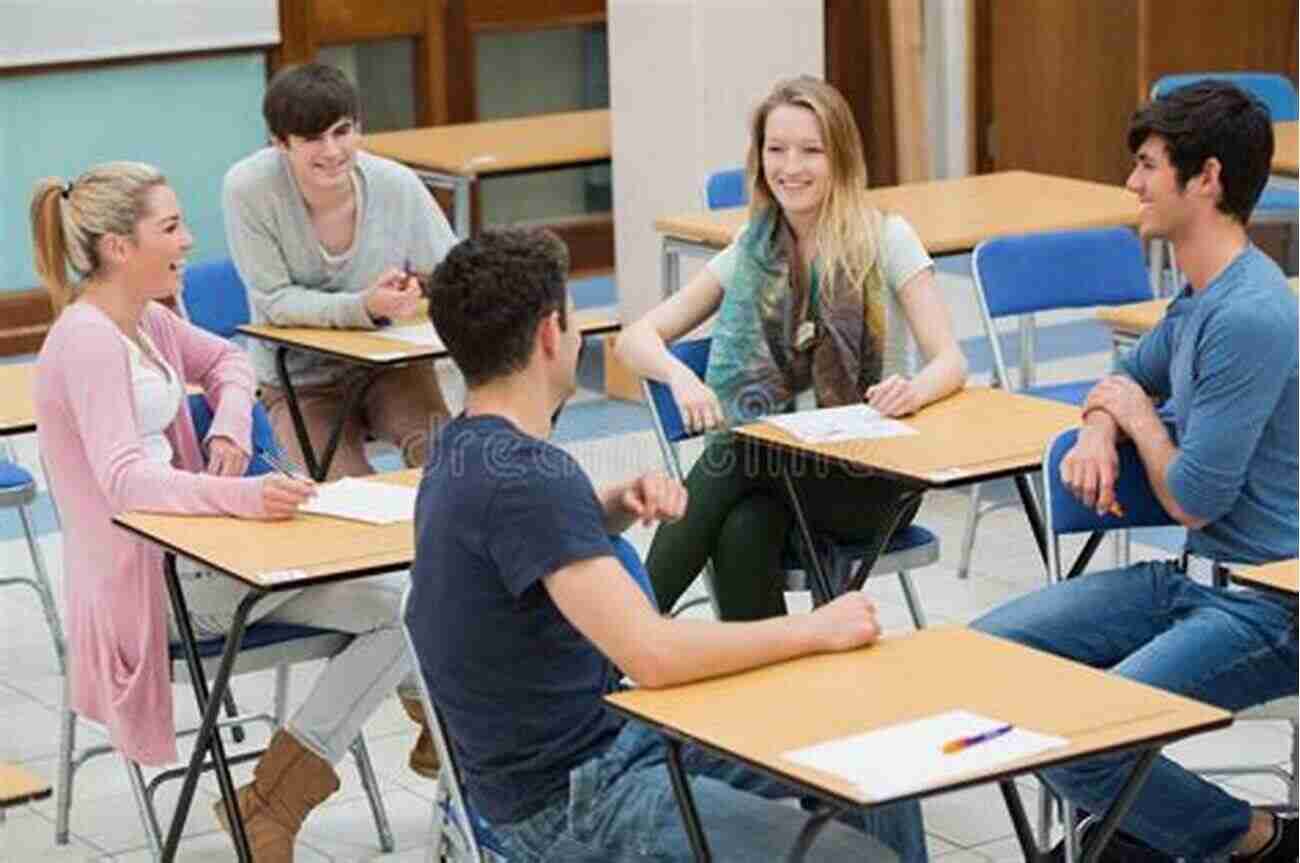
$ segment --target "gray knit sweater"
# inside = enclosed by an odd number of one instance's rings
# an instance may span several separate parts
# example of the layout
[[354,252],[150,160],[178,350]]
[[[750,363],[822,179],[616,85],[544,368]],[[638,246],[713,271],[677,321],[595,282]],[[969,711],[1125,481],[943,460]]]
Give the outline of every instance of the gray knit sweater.
[[[439,207],[410,168],[364,152],[357,152],[356,173],[362,204],[350,257],[336,272],[329,269],[286,157],[270,146],[236,163],[225,175],[222,198],[226,233],[232,259],[248,291],[252,322],[287,326],[374,329],[375,325],[365,309],[361,294],[386,268],[408,266],[416,272],[430,272],[457,241]],[[286,361],[295,386],[324,383],[337,378],[348,364],[306,352],[290,351]],[[254,339],[248,345],[259,382],[277,384],[273,345]]]

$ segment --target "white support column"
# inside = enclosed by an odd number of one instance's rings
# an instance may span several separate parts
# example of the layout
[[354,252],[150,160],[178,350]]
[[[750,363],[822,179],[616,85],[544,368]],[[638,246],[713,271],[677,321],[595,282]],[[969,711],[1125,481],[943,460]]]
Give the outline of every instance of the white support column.
[[[610,0],[608,8],[616,266],[622,320],[633,321],[660,300],[660,240],[652,225],[658,216],[704,209],[703,189],[706,177],[715,170],[743,166],[748,140],[747,126],[750,112],[776,79],[799,74],[824,75],[823,3],[819,0],[684,0]],[[689,279],[695,264],[682,274]]]

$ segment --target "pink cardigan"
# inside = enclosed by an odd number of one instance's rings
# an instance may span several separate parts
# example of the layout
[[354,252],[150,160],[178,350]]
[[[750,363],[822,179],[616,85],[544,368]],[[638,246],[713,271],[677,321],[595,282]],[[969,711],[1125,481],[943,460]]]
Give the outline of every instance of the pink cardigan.
[[[175,454],[171,466],[151,461],[142,450],[136,423],[128,351],[116,326],[97,306],[77,301],[60,315],[46,338],[36,366],[35,401],[40,449],[61,517],[64,543],[65,625],[68,640],[70,705],[80,714],[106,724],[115,748],[142,764],[159,765],[177,761],[168,651],[167,601],[159,548],[112,525],[111,516],[131,510],[193,514],[227,514],[253,517],[264,514],[259,480],[202,475],[203,458],[186,401],[167,433]],[[249,451],[255,382],[251,366],[241,349],[186,322],[164,307],[153,302],[144,310],[142,325],[162,355],[187,383],[200,385],[216,408],[210,435],[225,435]]]

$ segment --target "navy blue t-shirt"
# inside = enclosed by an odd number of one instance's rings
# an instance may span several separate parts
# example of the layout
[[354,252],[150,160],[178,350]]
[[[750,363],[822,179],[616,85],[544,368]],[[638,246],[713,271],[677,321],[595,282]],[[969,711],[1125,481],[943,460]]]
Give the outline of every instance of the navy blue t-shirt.
[[621,727],[621,720],[605,709],[601,697],[616,688],[620,676],[608,659],[566,620],[542,584],[542,578],[576,562],[614,554],[594,487],[579,465],[563,450],[528,435],[500,416],[460,416],[443,428],[419,489],[415,514],[416,547],[406,619],[432,696],[441,711],[472,803],[492,823],[511,823],[533,814],[566,788],[570,769],[603,751]]

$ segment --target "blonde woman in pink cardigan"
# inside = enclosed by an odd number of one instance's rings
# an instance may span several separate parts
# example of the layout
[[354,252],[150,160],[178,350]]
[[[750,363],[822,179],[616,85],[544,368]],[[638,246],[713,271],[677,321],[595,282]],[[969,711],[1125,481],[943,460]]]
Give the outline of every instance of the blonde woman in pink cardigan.
[[[191,240],[174,193],[154,167],[123,162],[97,166],[68,184],[52,178],[38,184],[31,206],[36,266],[60,313],[40,352],[35,389],[40,448],[63,520],[70,705],[80,714],[105,724],[117,749],[138,762],[155,765],[177,760],[167,642],[173,636],[158,549],[111,526],[112,515],[129,510],[289,519],[314,491],[310,483],[274,474],[246,479],[255,383],[249,362],[240,349],[187,323],[156,301],[176,296]],[[334,769],[366,719],[395,688],[414,679],[398,616],[401,582],[370,579],[268,597],[255,608],[255,616],[355,633],[348,647],[330,660],[299,710],[275,736],[238,798],[256,861],[292,861],[295,836],[306,813],[340,786]],[[199,637],[223,633],[243,592],[230,578],[184,569],[183,584]],[[187,405],[185,384],[201,385],[216,413],[206,441],[199,442]]]

